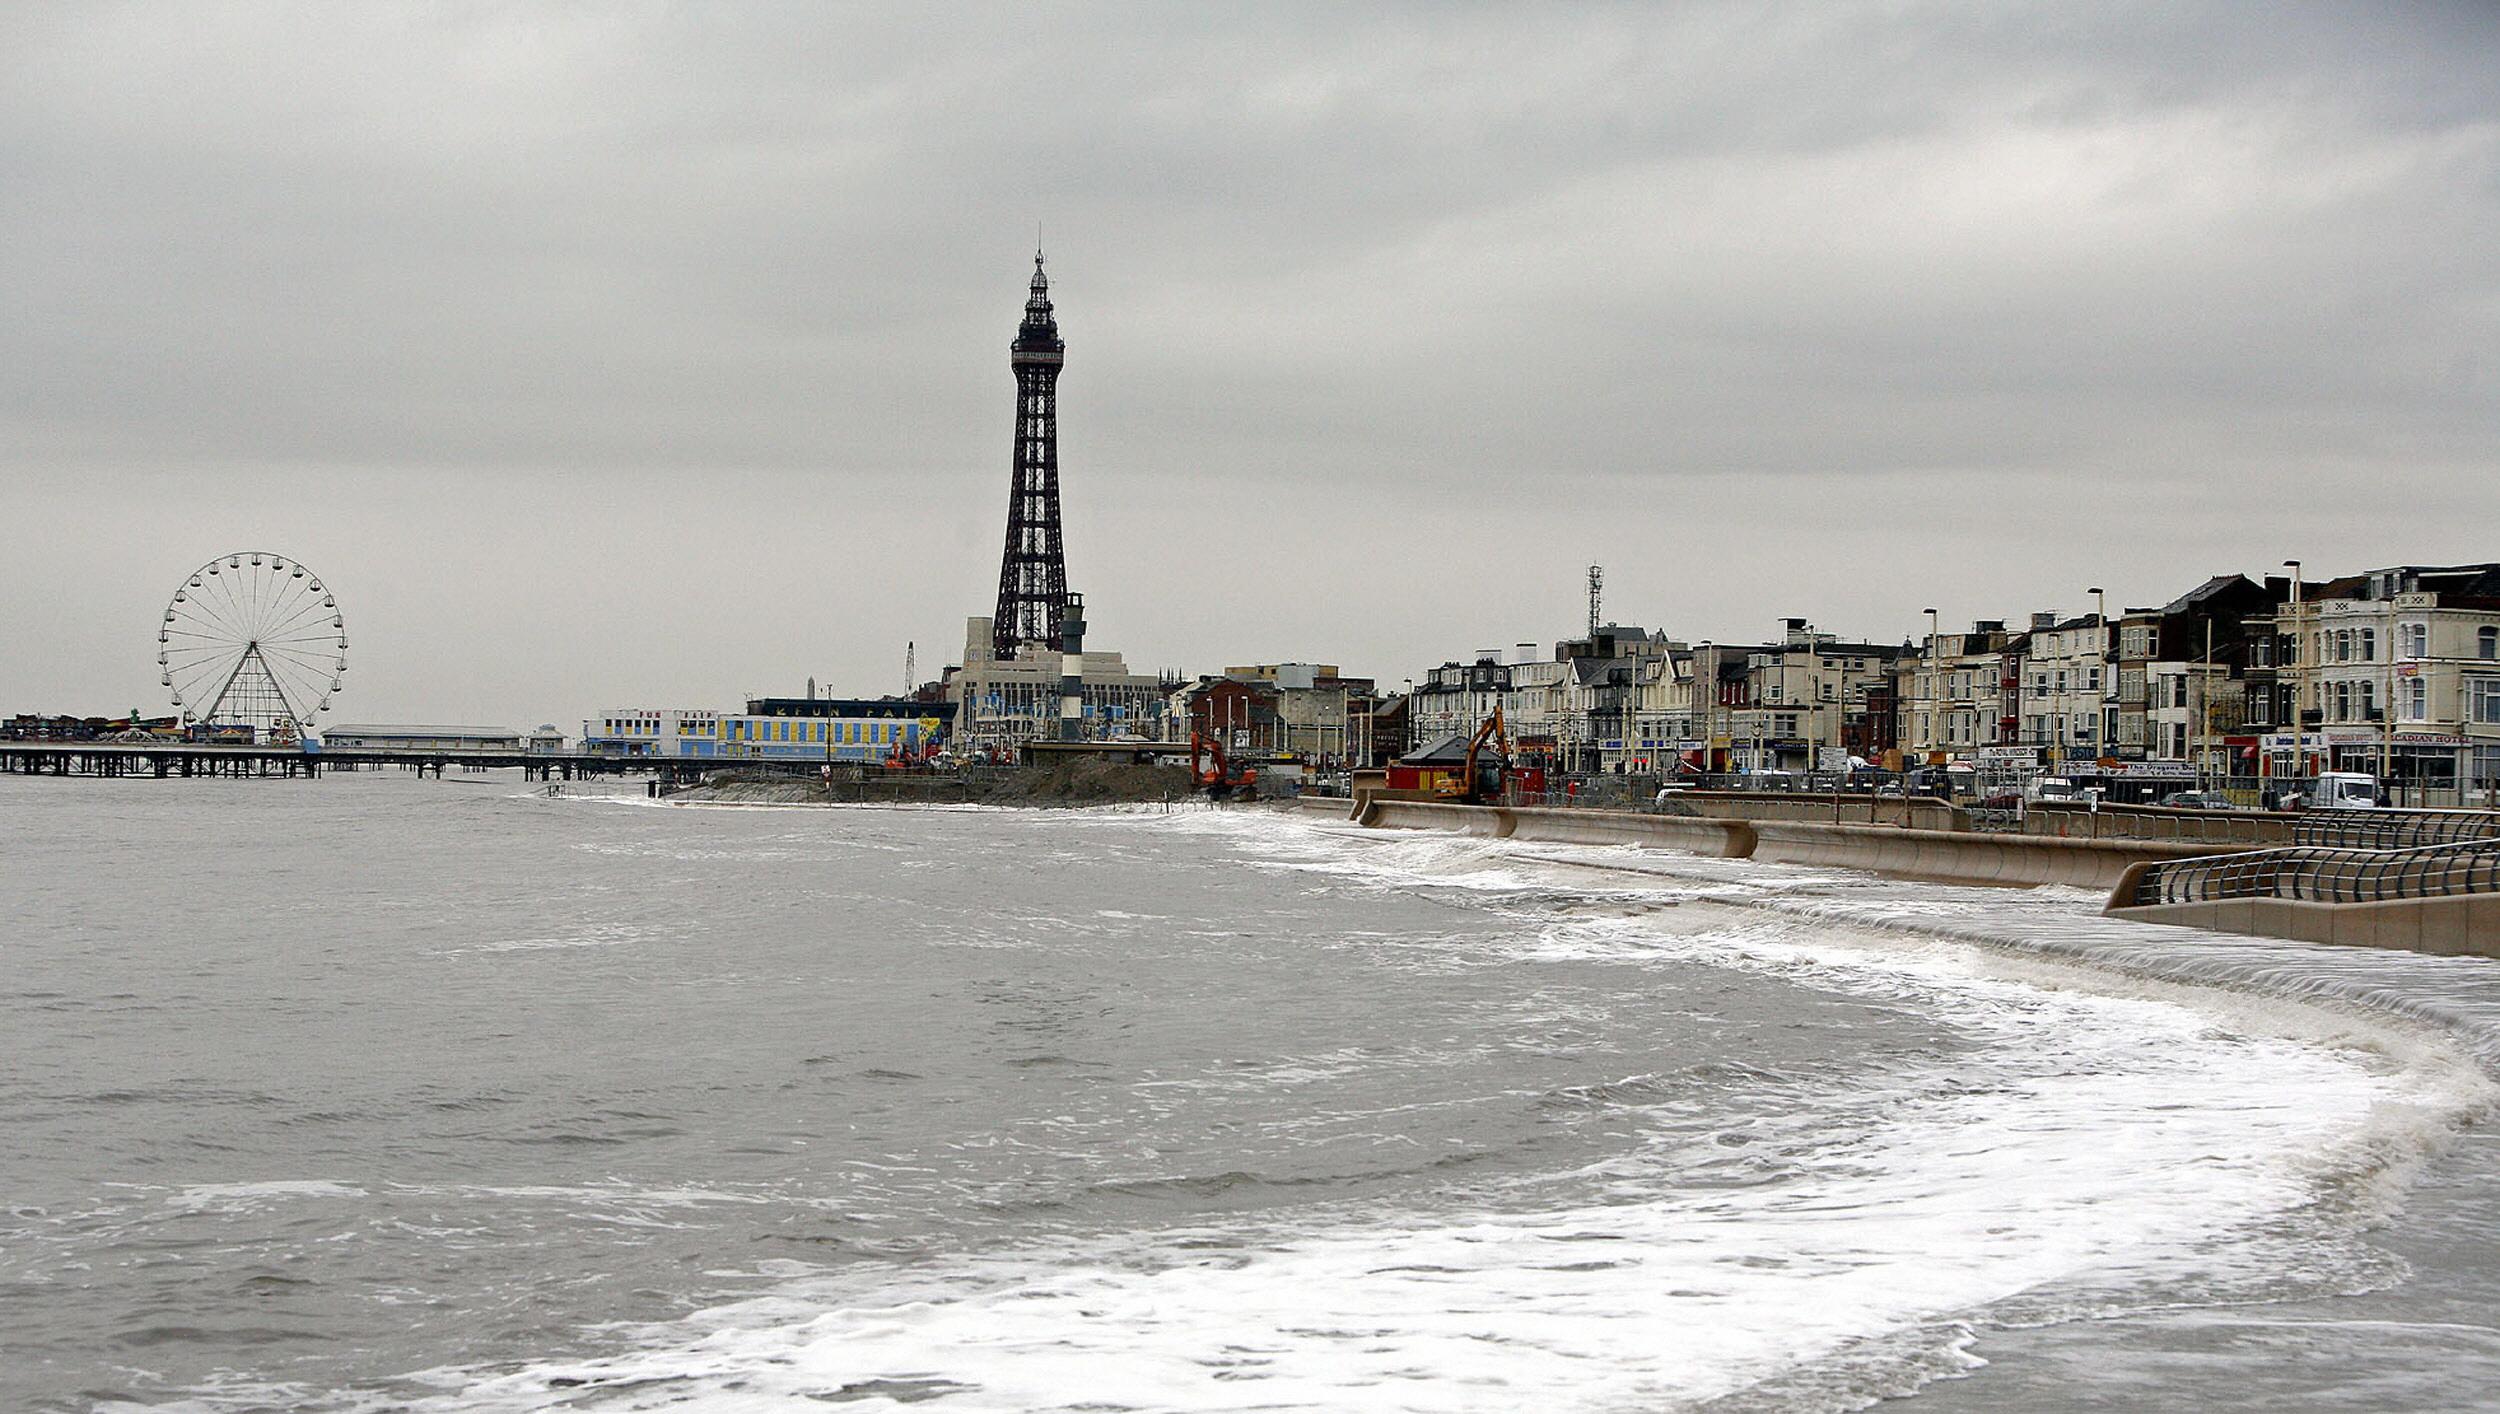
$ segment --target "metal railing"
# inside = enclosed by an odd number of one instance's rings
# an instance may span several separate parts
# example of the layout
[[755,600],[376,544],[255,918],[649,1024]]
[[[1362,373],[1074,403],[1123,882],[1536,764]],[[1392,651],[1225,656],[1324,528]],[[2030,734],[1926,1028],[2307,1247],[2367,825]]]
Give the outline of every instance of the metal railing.
[[2376,850],[2410,849],[2430,845],[2500,838],[2500,813],[2476,811],[2439,811],[2322,809],[2301,814],[2292,824],[2293,845]]
[[2145,868],[2138,877],[2132,903],[2136,906],[2259,898],[2335,903],[2351,903],[2500,892],[2500,839],[2481,839],[2402,849],[2355,849],[2296,847],[2164,862]]

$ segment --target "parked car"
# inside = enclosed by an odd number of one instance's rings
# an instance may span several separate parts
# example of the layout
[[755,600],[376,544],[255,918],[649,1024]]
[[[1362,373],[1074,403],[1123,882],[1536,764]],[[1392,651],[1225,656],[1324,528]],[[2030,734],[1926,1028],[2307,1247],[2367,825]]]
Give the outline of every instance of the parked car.
[[2184,809],[2229,810],[2238,808],[2228,796],[2220,792],[2191,790],[2174,794],[2164,799],[2161,804],[2169,807]]

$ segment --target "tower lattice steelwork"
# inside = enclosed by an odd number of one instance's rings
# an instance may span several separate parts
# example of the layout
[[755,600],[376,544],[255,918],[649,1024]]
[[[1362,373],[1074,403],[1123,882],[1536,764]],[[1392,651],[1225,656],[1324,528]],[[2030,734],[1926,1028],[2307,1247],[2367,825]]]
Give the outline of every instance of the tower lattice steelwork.
[[993,632],[994,653],[1001,659],[1058,651],[1066,590],[1055,430],[1055,385],[1065,353],[1053,316],[1041,252],[1037,250],[1029,297],[1010,355],[1018,392],[1013,481]]

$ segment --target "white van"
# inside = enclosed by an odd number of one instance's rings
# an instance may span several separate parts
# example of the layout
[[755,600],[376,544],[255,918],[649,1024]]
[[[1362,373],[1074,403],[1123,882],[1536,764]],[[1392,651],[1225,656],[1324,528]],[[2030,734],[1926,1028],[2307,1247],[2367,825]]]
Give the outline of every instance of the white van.
[[2310,808],[2370,809],[2378,806],[2378,782],[2376,776],[2355,772],[2322,772],[2306,802]]

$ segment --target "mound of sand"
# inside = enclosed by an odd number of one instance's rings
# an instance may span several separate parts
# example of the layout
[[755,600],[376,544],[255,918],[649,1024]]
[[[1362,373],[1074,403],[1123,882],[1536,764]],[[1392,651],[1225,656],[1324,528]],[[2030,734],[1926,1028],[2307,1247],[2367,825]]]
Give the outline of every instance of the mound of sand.
[[986,778],[970,798],[993,804],[1074,806],[1175,800],[1188,797],[1192,790],[1189,770],[1178,766],[1145,766],[1084,759],[1058,761]]

